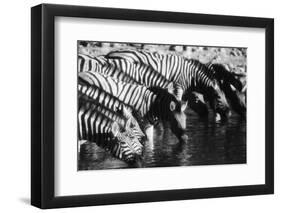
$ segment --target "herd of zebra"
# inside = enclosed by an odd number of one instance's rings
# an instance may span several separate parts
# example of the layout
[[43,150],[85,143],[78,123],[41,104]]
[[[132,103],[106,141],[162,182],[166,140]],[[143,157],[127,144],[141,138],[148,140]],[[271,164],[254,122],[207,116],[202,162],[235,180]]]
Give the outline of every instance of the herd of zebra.
[[224,64],[212,63],[205,64],[193,59],[189,59],[179,55],[170,53],[163,54],[142,50],[116,50],[95,57],[84,54],[78,53],[78,140],[93,142],[108,151],[114,156],[130,164],[142,158],[145,143],[149,138],[148,132],[152,127],[160,122],[168,126],[181,143],[187,140],[186,115],[185,110],[187,106],[195,111],[200,117],[208,117],[209,107],[214,113],[214,119],[219,122],[225,122],[231,115],[231,109],[240,115],[241,119],[246,119],[246,86],[241,83],[238,74],[227,69]]

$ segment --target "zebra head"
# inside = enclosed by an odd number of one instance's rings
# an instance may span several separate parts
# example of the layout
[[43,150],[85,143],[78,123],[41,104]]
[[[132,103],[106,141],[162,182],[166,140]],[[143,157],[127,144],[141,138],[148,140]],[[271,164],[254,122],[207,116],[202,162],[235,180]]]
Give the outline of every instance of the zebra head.
[[136,160],[140,159],[142,154],[142,146],[139,142],[136,136],[133,137],[133,133],[128,130],[124,128],[122,128],[115,122],[113,122],[112,127],[112,132],[115,143],[116,143],[114,148],[113,149],[113,154],[120,159],[124,160],[126,162],[131,164],[136,162]]
[[154,113],[160,120],[167,121],[170,123],[170,127],[172,131],[177,137],[180,140],[185,140],[187,136],[185,133],[186,125],[186,116],[184,112],[187,105],[186,102],[182,102],[177,100],[175,96],[171,94],[166,90],[158,87],[152,87],[148,88],[155,94],[156,94],[156,100],[153,105],[152,109]]
[[239,91],[241,91],[243,87],[242,83],[241,82],[237,77],[236,79],[236,75],[229,70],[225,64],[219,64],[215,63],[217,64],[211,64],[211,69],[213,69],[215,79],[221,84],[219,85],[228,84],[226,85],[231,85]]
[[[212,68],[214,71],[215,76],[219,83],[221,89],[224,93],[231,106],[233,110],[241,116],[241,118],[245,118],[246,116],[246,103],[245,99],[246,93],[244,88],[245,88],[239,78],[240,76],[241,78],[241,74],[237,74],[233,72],[230,72],[226,65],[222,64],[212,64]],[[246,77],[244,76],[242,75],[242,77]]]
[[139,124],[135,118],[132,114],[132,113],[131,109],[128,108],[122,104],[120,107],[122,108],[120,109],[121,108],[116,109],[116,112],[120,113],[121,115],[125,117],[126,121],[126,127],[124,127],[128,130],[131,129],[133,133],[138,139],[140,141],[144,141],[146,139],[146,135],[143,132],[139,125]]

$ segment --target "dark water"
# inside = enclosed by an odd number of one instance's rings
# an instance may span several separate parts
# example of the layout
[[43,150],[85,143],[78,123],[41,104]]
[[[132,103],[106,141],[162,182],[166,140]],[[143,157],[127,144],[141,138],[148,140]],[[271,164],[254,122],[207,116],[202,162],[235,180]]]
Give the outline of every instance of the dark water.
[[199,119],[197,115],[190,111],[187,111],[187,127],[188,141],[185,143],[179,143],[175,136],[171,132],[169,128],[165,127],[161,124],[154,128],[153,137],[153,142],[147,142],[144,151],[144,155],[142,161],[135,165],[127,165],[126,163],[111,156],[102,149],[92,144],[93,153],[82,156],[81,154],[78,164],[78,170],[109,169],[117,168],[146,167],[157,167],[180,166],[203,165],[232,164],[237,164],[246,163],[246,122],[242,120],[234,113],[226,123],[216,123],[213,119],[211,112],[208,120]]

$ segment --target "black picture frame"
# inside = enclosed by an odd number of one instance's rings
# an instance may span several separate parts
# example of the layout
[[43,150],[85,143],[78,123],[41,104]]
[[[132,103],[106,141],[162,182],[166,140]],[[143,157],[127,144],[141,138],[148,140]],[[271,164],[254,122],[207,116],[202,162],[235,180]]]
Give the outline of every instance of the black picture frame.
[[[142,10],[118,9],[97,7],[73,6],[46,4],[42,4],[31,8],[31,102],[31,204],[37,207],[45,209],[50,208],[71,207],[97,205],[129,203],[162,201],[205,198],[214,198],[219,197],[270,194],[274,193],[274,82],[274,20],[269,18],[264,18],[229,16],[186,13]],[[266,90],[265,119],[266,123],[265,133],[265,184],[257,185],[235,186],[231,186],[208,188],[153,191],[122,193],[64,196],[56,197],[54,194],[55,185],[54,156],[55,107],[54,62],[54,53],[55,49],[54,42],[54,24],[55,18],[60,16],[67,17],[96,18],[122,20],[131,20],[151,22],[158,22],[190,24],[262,28],[266,31],[265,66],[266,77],[265,80]]]

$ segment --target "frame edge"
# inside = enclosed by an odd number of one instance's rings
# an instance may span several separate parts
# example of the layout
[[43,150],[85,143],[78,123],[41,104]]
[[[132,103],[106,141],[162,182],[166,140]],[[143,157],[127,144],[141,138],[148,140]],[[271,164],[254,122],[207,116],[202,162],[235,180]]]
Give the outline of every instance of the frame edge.
[[266,159],[265,170],[266,175],[265,180],[266,185],[267,189],[270,194],[274,194],[274,19],[268,19],[267,24],[265,28],[265,40],[266,48],[265,69],[266,75],[265,73],[266,105],[266,116],[265,114],[266,129],[265,133],[266,133],[265,139],[266,143],[266,151],[265,155]]
[[31,205],[41,208],[42,202],[42,177],[41,172],[42,168],[41,163],[42,156],[41,149],[41,114],[41,91],[42,85],[41,80],[42,74],[41,76],[42,68],[41,70],[42,37],[42,5],[38,5],[31,8]]
[[[57,197],[54,196],[54,153],[51,152],[54,150],[54,140],[49,141],[54,137],[54,118],[51,116],[54,115],[54,78],[54,70],[48,70],[54,66],[53,46],[53,19],[56,14],[64,14],[69,15],[74,8],[70,6],[58,5],[42,4],[31,8],[31,204],[42,209],[80,206],[99,205],[120,204],[127,200],[127,203],[152,202],[189,199],[208,198],[214,198],[230,196],[242,196],[264,194],[272,194],[274,191],[274,169],[273,160],[274,126],[274,111],[273,113],[274,105],[274,88],[273,84],[274,80],[274,19],[260,19],[260,24],[253,22],[259,20],[253,17],[248,25],[255,27],[259,27],[263,26],[266,30],[266,107],[267,110],[266,119],[266,180],[265,185],[233,188],[224,187],[215,189],[200,189],[196,191],[189,189],[188,193],[184,196],[178,194],[186,190],[182,190],[171,192],[166,191],[162,192],[158,191],[154,192],[132,193],[130,197],[127,197],[128,193],[105,195],[100,195]],[[226,25],[233,20],[234,16],[227,21],[217,25]],[[161,193],[157,199],[151,200],[157,193]],[[63,7],[68,7],[67,13],[62,11]],[[172,16],[180,13],[167,12]],[[214,19],[224,17],[222,16],[213,16]],[[51,108],[44,107],[47,103]],[[85,9],[86,7],[76,6]],[[135,10],[129,9],[132,13]],[[164,14],[158,11],[157,14]],[[121,15],[118,12],[115,16]],[[140,13],[144,11],[136,10]],[[116,8],[112,10],[120,10]],[[146,11],[149,13],[154,11]],[[236,17],[242,19],[241,17]],[[116,197],[121,196],[121,198]]]

